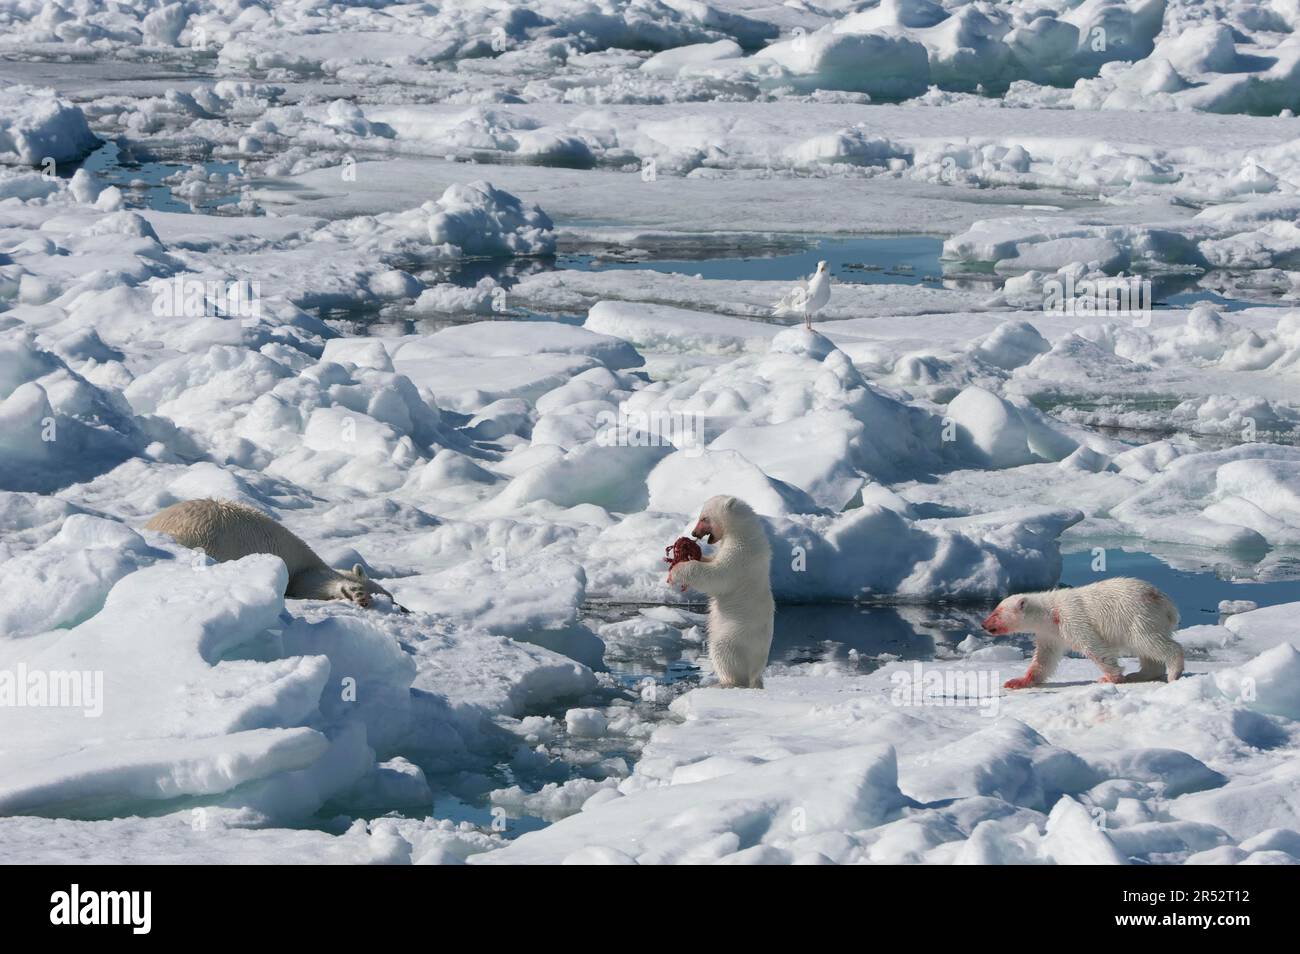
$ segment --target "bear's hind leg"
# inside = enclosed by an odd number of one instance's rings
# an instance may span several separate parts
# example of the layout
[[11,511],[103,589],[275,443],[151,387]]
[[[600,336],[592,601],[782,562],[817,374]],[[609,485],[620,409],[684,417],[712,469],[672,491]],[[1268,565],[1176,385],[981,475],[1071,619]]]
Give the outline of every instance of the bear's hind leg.
[[1098,681],[1104,683],[1110,683],[1115,684],[1124,682],[1126,678],[1120,666],[1117,658],[1113,656],[1094,655],[1093,653],[1085,653],[1086,657],[1101,669],[1103,674]]
[[1166,671],[1166,680],[1172,683],[1179,679],[1183,673],[1185,662],[1184,652],[1181,646],[1171,639],[1172,648],[1168,652],[1165,659]]
[[1103,683],[1122,683],[1124,679],[1123,670],[1119,663],[1114,647],[1102,639],[1094,627],[1089,622],[1073,622],[1068,625],[1062,624],[1062,637],[1102,670],[1102,676],[1099,681]]
[[1162,635],[1160,639],[1161,655],[1153,663],[1159,678],[1161,668],[1163,668],[1166,681],[1171,683],[1180,678],[1184,670],[1185,660],[1184,651],[1180,644],[1168,636]]
[[1141,662],[1141,666],[1138,672],[1130,675],[1127,681],[1175,681],[1182,675],[1184,668],[1184,651],[1180,644],[1165,633],[1137,633],[1134,637],[1135,650]]
[[1127,674],[1124,679],[1125,682],[1138,682],[1159,681],[1165,679],[1166,666],[1163,660],[1144,657],[1139,657],[1140,667],[1137,672]]

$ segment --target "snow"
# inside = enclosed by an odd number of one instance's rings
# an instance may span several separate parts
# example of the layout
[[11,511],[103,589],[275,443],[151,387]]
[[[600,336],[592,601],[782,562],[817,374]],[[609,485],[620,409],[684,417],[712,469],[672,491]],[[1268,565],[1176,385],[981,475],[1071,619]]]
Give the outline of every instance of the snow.
[[[1300,392],[1300,52],[1296,4],[1141,0],[780,4],[747,0],[542,0],[541,4],[191,3],[0,5],[0,739],[0,845],[20,860],[164,863],[1297,863],[1298,835]],[[1064,552],[1121,559],[1154,553],[1181,601],[1189,674],[1174,684],[1099,685],[1087,660],[1068,659],[1050,686],[1012,693],[999,687],[1026,664],[1028,641],[984,639],[976,625],[986,602],[1061,582]],[[763,691],[716,688],[700,596],[668,586],[662,552],[719,492],[748,500],[772,543],[777,636]],[[269,554],[220,565],[142,527],[162,507],[201,496],[236,500],[272,515],[338,569],[360,564],[410,611],[285,599],[286,567]],[[806,331],[792,282],[831,262]],[[1114,283],[1146,291],[1133,308],[1105,308]]]
[[606,717],[597,709],[570,709],[565,715],[565,720],[569,733],[576,737],[598,737],[604,734],[608,727]]
[[83,158],[98,145],[98,140],[89,128],[83,110],[60,99],[49,90],[18,86],[13,86],[0,93],[0,162],[36,166],[51,162],[55,163],[74,162]]
[[561,354],[590,356],[612,370],[621,370],[639,366],[644,362],[635,349],[619,337],[598,334],[589,330],[553,322],[531,322],[483,321],[468,325],[452,326],[425,337],[419,343],[418,354],[423,355],[439,352],[450,356],[463,355],[467,357],[521,357],[539,354]]
[[[793,757],[778,772],[769,766],[722,769],[717,777],[702,776],[647,791],[643,803],[623,798],[604,801],[533,838],[524,837],[509,849],[482,858],[492,863],[706,863],[724,860],[769,862],[781,849],[769,847],[768,838],[779,842],[779,833],[748,835],[743,841],[738,830],[770,828],[775,820],[794,821],[799,810],[812,820],[806,837],[814,845],[818,835],[879,825],[903,800],[897,788],[893,752],[882,745]],[[788,860],[801,861],[796,848],[789,851]]]
[[[109,594],[102,611],[61,640],[47,643],[23,659],[35,671],[95,674],[104,695],[82,689],[82,708],[6,707],[6,779],[0,802],[7,812],[32,812],[58,805],[91,805],[129,799],[164,799],[196,794],[217,794],[275,774],[303,769],[322,756],[329,744],[321,733],[300,724],[324,686],[329,664],[322,656],[294,656],[269,666],[218,665],[224,653],[275,623],[287,574],[277,559],[258,555],[243,563],[197,570],[187,565],[147,569],[125,577]],[[86,713],[103,718],[99,745],[85,739]],[[164,681],[180,688],[186,703],[179,706],[156,688]],[[13,660],[14,642],[6,641],[6,662]]]
[[0,447],[5,451],[0,476],[6,489],[47,491],[100,473],[145,449],[140,425],[130,415],[119,392],[102,390],[71,369],[58,355],[37,346],[32,336],[19,334],[0,343]]
[[762,351],[778,329],[739,319],[660,306],[633,308],[616,301],[598,301],[590,308],[584,327],[591,331],[623,338],[642,351],[672,351],[725,353],[748,351]]
[[[1217,451],[1176,460],[1113,511],[1118,519],[1128,521],[1138,532],[1175,543],[1185,539],[1212,538],[1223,548],[1259,548],[1270,542],[1295,545],[1297,518],[1291,495],[1294,491],[1278,484],[1277,476],[1281,471],[1293,479],[1295,463],[1300,457],[1295,448],[1264,445],[1245,445],[1225,451]],[[1198,518],[1188,523],[1186,516],[1189,512]]]
[[74,626],[100,610],[112,586],[128,574],[152,562],[149,547],[141,536],[120,523],[84,514],[73,514],[65,518],[53,538],[5,562],[6,572],[27,584],[6,593],[0,613],[0,629],[9,637],[30,636],[53,629]]
[[473,620],[470,630],[482,632],[485,639],[491,634],[504,635],[520,641],[543,646],[595,669],[603,668],[603,643],[577,619],[576,608],[585,598],[586,582],[581,565],[559,561],[531,561],[525,567],[511,566],[509,575],[490,560],[468,561],[437,573],[405,577],[393,587],[396,599],[408,608],[453,621]]
[[391,818],[357,822],[338,835],[309,829],[249,829],[213,811],[198,810],[198,814],[187,811],[155,818],[134,817],[107,821],[80,822],[34,817],[0,818],[0,837],[16,855],[45,863],[214,864],[257,863],[272,864],[456,864],[472,853],[490,849],[495,843],[492,838],[475,831],[469,823],[425,823]]
[[452,245],[463,255],[532,255],[552,253],[554,249],[553,227],[549,218],[536,206],[525,206],[515,197],[494,188],[484,180],[464,186],[451,186],[436,203],[437,210],[428,223],[429,236],[435,245]]
[[[791,82],[796,88],[812,89],[821,88],[865,93],[875,97],[903,99],[922,93],[928,84],[929,68],[926,46],[906,36],[867,32],[838,34],[824,28],[806,37],[799,37],[771,45],[755,58],[760,61],[772,61],[784,70],[779,80]],[[863,61],[874,64],[867,72],[858,67]]]
[[[90,619],[67,630],[3,644],[7,673],[71,674],[85,679],[74,707],[36,707],[29,684],[18,683],[28,702],[4,707],[6,781],[0,802],[10,813],[60,813],[96,817],[122,806],[153,801],[165,804],[190,795],[216,797],[214,804],[278,819],[302,818],[359,783],[375,788],[395,769],[374,765],[373,758],[406,744],[425,750],[480,732],[481,713],[508,711],[592,688],[591,673],[580,665],[540,649],[523,650],[501,637],[441,634],[364,615],[315,614],[289,619],[283,615],[284,564],[276,558],[258,555],[229,565],[167,561],[122,577]],[[468,651],[476,661],[462,676],[452,659]],[[447,693],[456,699],[456,709],[428,708]],[[94,738],[86,738],[87,717],[98,719]],[[477,645],[480,640],[499,643],[495,654]],[[411,688],[418,688],[427,702],[418,705]]]
[[[1293,772],[1287,756],[1260,750],[1230,727],[1246,732],[1243,711],[1267,711],[1270,698],[1295,698],[1294,649],[1288,646],[1266,653],[1236,669],[1194,673],[1177,685],[1112,687],[1072,683],[1087,661],[1067,662],[1066,688],[980,699],[980,705],[940,701],[920,710],[907,690],[910,665],[890,664],[868,676],[796,674],[779,677],[765,692],[698,689],[673,704],[683,723],[657,729],[632,775],[618,784],[617,796],[594,798],[580,812],[472,861],[485,863],[840,862],[906,863],[910,862],[1091,864],[1186,860],[1209,847],[1241,844],[1241,860],[1255,852],[1296,847],[1280,830],[1295,808],[1276,797]],[[1233,701],[1240,678],[1262,680],[1261,700],[1245,705]],[[1159,791],[1170,814],[1161,819],[1133,809]],[[989,675],[959,662],[932,668],[937,675]],[[1235,784],[1223,772],[1246,763],[1260,771]],[[1143,726],[1122,752],[1113,748],[1113,735]],[[1252,789],[1244,802],[1229,795],[1236,784]]]

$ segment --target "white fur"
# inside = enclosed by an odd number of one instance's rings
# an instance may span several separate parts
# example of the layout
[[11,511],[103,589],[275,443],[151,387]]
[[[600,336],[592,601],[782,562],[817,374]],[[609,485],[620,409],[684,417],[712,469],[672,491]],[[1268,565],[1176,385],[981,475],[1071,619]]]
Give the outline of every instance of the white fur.
[[[997,636],[1019,631],[1035,634],[1036,651],[1025,677],[1007,682],[1009,689],[1040,684],[1048,679],[1067,650],[1079,651],[1103,670],[1102,682],[1119,682],[1164,678],[1171,682],[1180,677],[1184,664],[1183,649],[1171,638],[1180,616],[1169,598],[1150,583],[1130,578],[1113,578],[1076,588],[1010,596],[984,621],[985,629]],[[1137,656],[1142,664],[1138,672],[1124,677],[1117,659],[1127,656]]]
[[235,502],[201,499],[181,502],[162,510],[145,525],[145,529],[167,534],[184,546],[201,550],[218,562],[232,561],[256,553],[274,554],[285,562],[290,576],[285,596],[297,599],[348,600],[364,607],[372,605],[371,595],[378,592],[391,597],[386,589],[369,579],[359,564],[350,572],[333,570],[305,542],[274,520],[257,510]]
[[764,529],[750,506],[735,497],[715,496],[704,504],[695,535],[711,534],[720,544],[715,553],[701,561],[681,562],[670,570],[669,581],[695,589],[710,596],[708,635],[709,655],[722,687],[763,688],[762,674],[767,662],[773,633],[774,603],[770,586],[771,551]]

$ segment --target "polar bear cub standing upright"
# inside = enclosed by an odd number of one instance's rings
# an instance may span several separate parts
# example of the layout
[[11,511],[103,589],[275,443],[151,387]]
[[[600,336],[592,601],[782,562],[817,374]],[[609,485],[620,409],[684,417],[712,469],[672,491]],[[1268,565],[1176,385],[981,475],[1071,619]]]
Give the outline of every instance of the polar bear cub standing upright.
[[709,655],[722,687],[763,688],[762,676],[772,641],[775,607],[770,584],[771,551],[764,529],[749,505],[733,496],[714,496],[705,503],[692,535],[719,545],[713,556],[675,564],[669,572],[669,582],[693,588],[710,596],[708,631]]
[[[1082,653],[1103,671],[1102,682],[1114,683],[1165,678],[1171,683],[1181,676],[1184,665],[1183,649],[1171,636],[1179,621],[1179,613],[1167,596],[1147,582],[1130,578],[1113,578],[1075,588],[1016,595],[1004,599],[982,625],[991,636],[1023,632],[1035,634],[1035,653],[1025,676],[1007,681],[1004,688],[1019,689],[1041,684],[1052,674],[1064,653],[1070,649]],[[1138,656],[1141,665],[1138,672],[1125,677],[1118,663],[1119,657]]]
[[[209,499],[197,499],[177,503],[161,511],[145,524],[145,529],[167,534],[183,546],[202,550],[217,562],[233,561],[255,553],[274,554],[285,562],[289,575],[285,597],[296,599],[346,600],[366,609],[372,607],[372,594],[391,595],[387,590],[369,578],[359,564],[350,571],[337,571],[330,567],[301,539],[270,517],[255,509],[235,502]],[[394,602],[395,609],[406,611]]]

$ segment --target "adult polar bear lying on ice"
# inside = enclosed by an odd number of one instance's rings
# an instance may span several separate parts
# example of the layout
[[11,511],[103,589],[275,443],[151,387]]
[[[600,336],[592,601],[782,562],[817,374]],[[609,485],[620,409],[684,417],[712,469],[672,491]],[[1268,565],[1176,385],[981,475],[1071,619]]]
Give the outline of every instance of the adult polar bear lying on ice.
[[773,634],[774,602],[770,585],[771,549],[763,528],[751,507],[734,496],[716,496],[706,501],[692,535],[720,545],[712,557],[675,563],[669,571],[669,582],[698,590],[710,596],[708,631],[709,655],[722,687],[761,688]]
[[[386,589],[369,579],[359,564],[350,571],[338,571],[330,567],[300,538],[271,518],[254,508],[228,501],[199,499],[178,503],[159,512],[145,525],[145,529],[169,535],[183,546],[201,550],[218,562],[233,561],[252,554],[264,553],[279,556],[288,568],[289,580],[285,596],[294,599],[347,600],[365,608],[371,607],[373,593],[393,597]],[[395,608],[405,611],[394,601]]]

